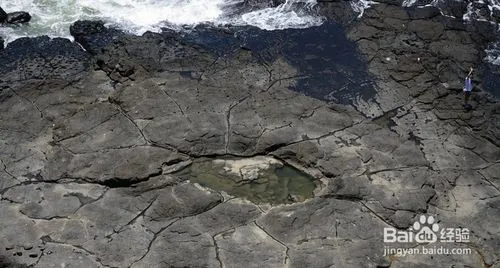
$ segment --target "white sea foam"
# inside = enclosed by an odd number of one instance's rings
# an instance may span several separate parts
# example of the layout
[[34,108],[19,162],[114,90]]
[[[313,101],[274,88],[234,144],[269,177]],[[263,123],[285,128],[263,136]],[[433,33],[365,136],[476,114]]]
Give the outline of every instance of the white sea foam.
[[[317,0],[288,0],[283,4],[277,7],[254,11],[242,15],[236,10],[228,10],[245,0],[91,0],[11,0],[2,2],[2,7],[8,12],[23,10],[31,13],[33,18],[30,24],[16,27],[0,27],[0,35],[9,41],[22,36],[28,36],[43,35],[69,37],[69,25],[78,19],[103,19],[109,25],[117,26],[131,33],[141,34],[147,31],[159,32],[162,27],[176,28],[182,26],[193,26],[205,22],[217,24],[231,23],[238,25],[253,25],[268,30],[291,28],[304,28],[321,24],[323,19],[312,10]],[[229,12],[238,15],[230,18],[225,14]],[[295,5],[300,2],[303,5]]]
[[403,7],[410,7],[414,5],[416,2],[417,4],[417,0],[404,0],[402,4]]
[[[306,0],[302,1],[292,0],[286,0],[286,2],[276,7],[268,8],[247,13],[241,16],[241,23],[251,25],[268,30],[273,30],[291,28],[306,28],[319,25],[323,22],[322,18],[314,14],[313,9],[316,4],[316,0]],[[304,4],[301,9],[296,9],[295,4],[300,3]]]
[[486,56],[485,60],[495,65],[500,65],[500,41],[499,41],[489,45],[488,49],[485,50],[487,55]]
[[375,4],[378,4],[378,2],[367,0],[354,0],[350,2],[350,4],[353,10],[357,13],[359,13],[358,17],[361,17],[363,14],[365,9],[366,9],[370,7]]

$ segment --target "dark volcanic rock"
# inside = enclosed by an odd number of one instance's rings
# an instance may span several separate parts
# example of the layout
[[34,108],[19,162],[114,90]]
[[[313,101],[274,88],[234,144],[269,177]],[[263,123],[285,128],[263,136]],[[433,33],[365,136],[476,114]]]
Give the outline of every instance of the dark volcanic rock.
[[[497,267],[500,259],[498,239],[500,172],[500,123],[498,102],[483,91],[489,86],[498,88],[494,72],[478,65],[482,60],[488,28],[484,27],[482,38],[472,24],[466,27],[459,19],[410,15],[404,7],[378,3],[345,29],[331,21],[319,27],[281,31],[262,31],[253,27],[197,28],[193,34],[169,31],[132,36],[104,28],[101,22],[78,22],[71,31],[93,56],[67,40],[44,37],[18,39],[0,53],[0,266],[15,263],[36,268],[51,267],[69,263],[82,267],[440,267],[448,266]],[[261,205],[181,179],[173,172],[198,161],[237,156],[253,165],[257,163],[243,157],[272,155],[316,177],[318,185],[311,199],[289,205]],[[383,229],[390,227],[406,230],[423,216],[433,216],[441,228],[470,228],[470,243],[437,243],[436,247],[470,247],[471,254],[384,256]],[[462,80],[471,65],[478,66],[471,101],[473,111],[463,111]],[[289,176],[283,176],[282,186],[292,187]],[[216,174],[223,174],[223,166],[210,166]],[[91,70],[85,68],[90,60],[99,68]],[[421,247],[415,242],[402,247]],[[364,99],[363,88],[370,93]],[[353,102],[339,104],[345,98]]]
[[500,8],[493,8],[492,13],[492,17],[497,21],[495,22],[500,23]]
[[453,30],[464,31],[467,29],[467,25],[462,22],[464,21],[460,18],[456,18],[445,16],[441,16],[437,18],[442,25],[443,25],[446,30]]
[[493,65],[493,66],[489,65],[486,69],[482,78],[482,83],[485,89],[492,93],[493,94],[498,98],[500,98],[500,69],[497,65]]
[[6,22],[5,21],[7,18],[7,14],[0,6],[0,23]]
[[319,13],[323,16],[342,25],[346,25],[355,20],[358,15],[353,9],[349,1],[339,0],[341,1],[318,1]]
[[432,3],[432,0],[417,0],[410,6],[413,7],[423,7]]
[[443,14],[444,15],[451,16],[456,18],[461,19],[467,10],[467,8],[468,2],[466,1],[446,0],[444,1],[437,1],[437,3],[436,7],[440,9]]
[[481,47],[485,47],[491,42],[497,41],[498,35],[497,25],[488,21],[480,21],[474,20],[476,21],[471,21],[467,26],[468,31],[473,35],[476,40],[475,40]]
[[401,6],[403,2],[403,0],[382,0],[378,2],[386,4],[390,5]]
[[4,39],[3,41],[2,37],[0,37],[0,50],[3,50],[4,48]]
[[14,81],[30,79],[37,79],[60,78],[72,80],[77,78],[78,75],[87,69],[88,65],[88,55],[77,44],[73,43],[67,39],[59,38],[51,39],[45,36],[33,38],[20,38],[8,44],[0,56],[0,72],[3,76],[3,81]]
[[192,74],[201,74],[206,66],[213,62],[214,58],[210,53],[199,46],[195,45],[186,45],[186,41],[182,41],[178,35],[171,32],[167,32],[160,34],[148,32],[141,37],[135,36],[127,36],[123,35],[118,37],[109,44],[106,48],[101,49],[100,54],[96,56],[96,62],[98,67],[107,73],[115,81],[122,81],[128,79],[135,79],[141,77],[146,73],[152,73],[168,71],[179,72],[183,72],[188,75]]
[[485,19],[489,21],[491,16],[491,13],[490,8],[488,4],[483,2],[478,2],[474,1],[473,3],[472,1],[472,9],[475,11],[471,14],[471,18],[474,19]]
[[[297,29],[288,29],[281,31],[265,31],[257,29],[250,29],[238,35],[244,42],[244,46],[252,51],[253,55],[265,62],[272,62],[281,56],[299,71],[298,75],[303,76],[295,85],[288,87],[293,90],[318,99],[339,103],[350,103],[359,98],[369,99],[374,93],[373,85],[366,80],[369,75],[366,71],[364,63],[352,41],[345,38],[344,28],[337,22],[327,21],[321,25],[304,31]],[[321,52],[321,56],[316,55]],[[314,47],[314,51],[310,49]]]
[[19,11],[17,12],[8,13],[7,15],[6,22],[9,23],[13,24],[20,23],[26,23],[30,21],[31,19],[31,15],[27,12],[21,11]]
[[244,5],[252,8],[253,9],[261,9],[271,7],[275,7],[286,2],[283,0],[270,0],[272,1],[266,0],[245,0],[244,3]]
[[105,27],[104,22],[100,21],[78,21],[70,26],[70,34],[74,37],[76,42],[80,43],[82,47],[92,54],[97,54],[114,40],[121,36],[125,34],[123,32],[115,29]]
[[411,19],[427,19],[435,17],[441,14],[439,9],[433,6],[427,6],[423,7],[412,7],[407,9],[408,14]]

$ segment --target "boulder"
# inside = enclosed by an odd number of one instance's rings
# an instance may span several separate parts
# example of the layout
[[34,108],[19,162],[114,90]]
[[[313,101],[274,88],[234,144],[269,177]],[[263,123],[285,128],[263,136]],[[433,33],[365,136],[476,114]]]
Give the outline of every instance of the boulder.
[[471,32],[472,35],[476,42],[485,47],[491,42],[493,42],[497,40],[497,28],[496,24],[493,24],[488,21],[481,21],[477,20],[479,21],[472,21],[466,26],[468,31]]
[[494,8],[492,10],[492,16],[494,20],[498,23],[500,23],[500,9]]
[[263,9],[268,8],[273,8],[285,3],[285,0],[270,0],[272,1],[264,0],[245,0],[243,1],[232,1],[232,3],[228,3],[227,8],[227,15],[230,16],[238,16],[245,13]]
[[16,12],[8,13],[6,18],[6,22],[9,23],[26,23],[30,21],[31,19],[31,15],[27,12],[21,11]]
[[464,1],[446,0],[444,1],[438,1],[436,7],[440,9],[443,15],[450,16],[457,18],[462,18],[465,13],[467,9],[468,2]]
[[7,14],[0,6],[0,23],[6,22],[5,21],[7,18]]
[[415,34],[422,39],[427,41],[431,40],[435,40],[439,38],[443,33],[444,29],[444,26],[440,23],[427,20],[412,20],[408,25],[408,30],[411,32],[417,33]]
[[100,21],[77,21],[72,25],[70,27],[70,34],[74,37],[76,42],[80,44],[85,50],[94,55],[99,53],[101,49],[105,47],[109,44],[119,36],[124,34],[121,31],[105,27],[104,22]]
[[349,1],[331,1],[320,0],[318,3],[319,11],[321,15],[342,25],[346,25],[355,20],[358,15],[353,9]]
[[402,0],[382,0],[377,2],[383,3],[388,5],[401,6],[403,2]]
[[490,20],[491,18],[491,13],[488,4],[484,3],[477,2],[473,2],[472,5],[472,9],[476,11],[473,13],[475,13],[478,19],[483,19]]
[[439,15],[440,15],[440,10],[437,8],[433,6],[426,6],[422,7],[412,7],[407,9],[408,14],[411,19],[427,19],[435,17]]
[[264,0],[266,1],[260,0],[245,0],[244,3],[245,6],[247,6],[258,9],[273,7],[279,6],[279,5],[284,3],[286,1],[280,0],[274,0],[270,1]]
[[466,31],[467,27],[465,23],[464,25],[462,18],[456,18],[445,16],[440,16],[439,18],[439,22],[443,25],[446,30],[451,30]]
[[403,4],[403,6],[410,7],[422,7],[430,5],[432,2],[432,0],[415,0],[417,1],[410,3],[412,4],[406,4],[408,5]]
[[[34,37],[36,38],[21,37],[8,44],[0,54],[0,73],[3,81],[16,81],[24,79],[47,79],[52,78],[73,80],[83,75],[88,66],[88,55],[82,50],[80,46],[64,38],[54,38],[52,39],[47,36]],[[58,68],[52,69],[48,66],[57,66]],[[34,58],[30,55],[36,55]]]

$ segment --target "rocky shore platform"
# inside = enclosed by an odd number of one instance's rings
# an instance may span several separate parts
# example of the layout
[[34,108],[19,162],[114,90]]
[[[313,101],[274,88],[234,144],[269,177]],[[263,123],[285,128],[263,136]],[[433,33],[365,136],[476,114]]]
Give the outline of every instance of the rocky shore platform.
[[[376,4],[357,19],[346,1],[324,1],[319,4],[328,20],[320,27],[268,32],[248,27],[215,28],[203,25],[188,34],[169,31],[133,36],[105,27],[102,22],[77,21],[70,30],[76,41],[44,37],[16,39],[0,52],[0,267],[453,267],[500,267],[500,105],[495,95],[498,84],[491,68],[482,63],[485,46],[495,39],[495,26],[486,22],[465,22],[440,15],[434,7],[406,9],[387,3]],[[201,158],[234,164],[225,158],[251,159],[266,157],[267,164],[283,163],[314,178],[316,187],[311,197],[280,203],[253,202],[175,175]],[[422,217],[424,226],[441,236],[449,228],[467,228],[470,232],[464,241],[436,242],[424,246],[469,249],[466,254],[384,254],[386,247],[417,248],[416,242],[384,243],[384,227],[404,232]],[[462,82],[470,66],[476,67],[471,111],[463,110]],[[237,184],[261,183],[249,170]]]

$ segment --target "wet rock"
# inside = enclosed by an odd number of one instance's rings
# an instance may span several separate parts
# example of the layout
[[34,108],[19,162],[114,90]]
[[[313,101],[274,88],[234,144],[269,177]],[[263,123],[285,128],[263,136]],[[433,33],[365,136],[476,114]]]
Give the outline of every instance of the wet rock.
[[410,8],[407,10],[408,14],[411,19],[429,19],[440,15],[441,14],[439,9],[433,6],[425,6],[423,7],[414,7]]
[[344,25],[348,25],[350,23],[355,20],[358,15],[351,6],[349,1],[318,1],[318,5],[320,14],[326,17],[331,20],[339,23]]
[[27,12],[21,11],[16,12],[8,13],[5,21],[12,24],[25,23],[29,22],[31,19],[31,15]]
[[500,8],[493,8],[492,11],[492,16],[496,21],[498,24],[500,21]]
[[464,21],[460,18],[455,18],[446,16],[443,16],[439,17],[440,24],[441,22],[446,30],[451,30],[466,31],[467,27],[463,22]]
[[286,1],[280,0],[273,0],[269,1],[265,0],[245,0],[244,3],[244,5],[248,6],[254,9],[260,9],[272,7],[275,7],[279,5],[284,3]]
[[97,54],[105,47],[124,33],[115,29],[105,27],[104,22],[100,21],[78,21],[70,26],[70,34],[75,38],[75,42],[77,42],[82,45],[83,48],[92,54]]
[[402,0],[383,0],[378,2],[383,3],[389,5],[397,6],[401,6],[403,2]]
[[[126,36],[122,33],[115,30],[101,30],[104,32],[99,32],[92,35],[83,34],[79,39],[86,45],[91,53],[98,53],[95,60],[97,67],[106,72],[112,80],[119,82],[140,79],[147,77],[147,73],[170,71],[177,72],[187,72],[202,73],[203,68],[212,63],[214,59],[210,53],[199,46],[195,45],[187,45],[185,41],[176,33],[167,31],[161,34],[148,32],[141,37],[135,36]],[[191,67],[187,68],[184,67],[187,61]],[[91,22],[82,22],[83,26]],[[96,29],[100,29],[98,24]],[[77,24],[73,25],[76,29]],[[89,40],[88,44],[84,41]],[[111,34],[115,36],[110,38]]]
[[[3,81],[15,81],[33,79],[59,78],[72,80],[76,80],[88,69],[88,55],[76,44],[67,39],[59,38],[50,38],[46,36],[32,38],[19,38],[10,43],[4,50],[0,57],[0,72],[3,76]],[[47,66],[55,66],[59,67],[48,71]]]
[[0,7],[0,23],[4,23],[6,21],[7,17],[7,13]]
[[464,1],[447,0],[445,1],[438,1],[436,7],[440,9],[443,14],[444,15],[451,16],[458,19],[461,19],[465,13],[466,13],[467,9],[468,2]]
[[477,2],[472,2],[471,4],[474,11],[472,14],[472,19],[483,19],[490,20],[491,13],[490,8],[487,3]]
[[477,42],[482,46],[486,47],[490,42],[493,42],[497,40],[497,27],[495,24],[488,22],[490,21],[485,21],[473,20],[475,21],[471,21],[471,23],[467,25],[467,29],[473,34],[475,38],[477,38],[476,42]]
[[432,3],[432,0],[415,0],[417,1],[412,1],[411,7],[424,7]]
[[410,31],[414,32],[421,38],[425,40],[436,40],[442,35],[444,28],[440,23],[424,20],[414,20],[409,23],[408,28]]

